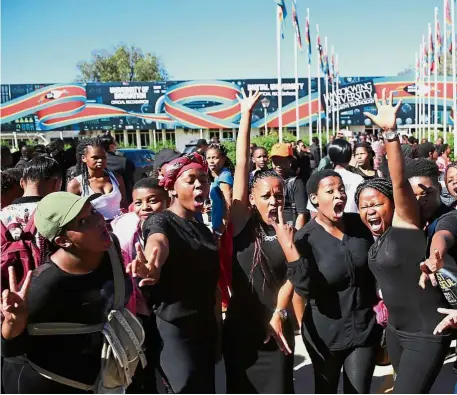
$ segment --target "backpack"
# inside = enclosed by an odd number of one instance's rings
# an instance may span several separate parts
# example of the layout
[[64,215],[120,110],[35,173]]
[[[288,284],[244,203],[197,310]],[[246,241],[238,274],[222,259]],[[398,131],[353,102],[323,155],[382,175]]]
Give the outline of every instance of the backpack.
[[140,361],[144,369],[147,362],[142,348],[145,338],[145,332],[140,322],[129,310],[124,307],[125,295],[125,286],[123,268],[118,252],[113,243],[108,250],[112,266],[114,282],[114,301],[112,310],[108,314],[105,322],[97,325],[88,325],[76,323],[39,323],[27,325],[28,334],[33,336],[85,334],[101,332],[104,337],[101,355],[101,369],[97,379],[93,385],[89,385],[66,378],[41,368],[25,357],[17,358],[28,365],[37,372],[47,378],[65,385],[85,391],[91,391],[95,393],[125,393],[125,389],[131,384],[133,375]]
[[33,270],[41,264],[40,259],[40,250],[36,244],[35,238],[37,233],[34,221],[34,215],[32,215],[29,220],[24,229],[19,240],[13,240],[10,233],[2,221],[0,221],[1,235],[1,291],[9,288],[9,279],[8,268],[13,265],[18,281],[18,285],[22,286],[25,276],[28,271]]

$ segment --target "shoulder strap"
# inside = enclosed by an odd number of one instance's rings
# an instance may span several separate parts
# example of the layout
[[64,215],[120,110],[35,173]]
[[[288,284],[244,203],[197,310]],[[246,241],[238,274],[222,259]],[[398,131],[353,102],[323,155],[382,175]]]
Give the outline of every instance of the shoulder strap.
[[61,323],[55,322],[53,323],[36,323],[27,325],[27,330],[29,335],[37,336],[58,335],[66,335],[87,334],[101,332],[103,328],[104,324],[89,325],[78,323],[67,323],[65,322]]
[[125,283],[122,264],[120,260],[118,252],[115,245],[114,239],[108,251],[111,263],[113,273],[114,285],[114,302],[113,309],[118,310],[124,307],[125,295]]
[[119,189],[119,183],[114,173],[108,170],[106,170],[106,172],[108,175],[112,183],[116,185]]

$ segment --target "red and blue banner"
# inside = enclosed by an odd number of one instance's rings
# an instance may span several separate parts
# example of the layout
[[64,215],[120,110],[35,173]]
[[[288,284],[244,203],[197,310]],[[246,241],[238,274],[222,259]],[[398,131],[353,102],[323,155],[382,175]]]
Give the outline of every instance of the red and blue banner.
[[[237,98],[243,88],[247,91],[259,89],[262,94],[270,100],[266,118],[264,110],[260,104],[254,109],[252,127],[278,127],[278,87],[275,78],[232,81],[184,81],[129,83],[113,83],[36,85],[2,85],[2,93],[8,91],[10,100],[2,103],[0,120],[3,130],[23,131],[23,118],[34,126],[24,130],[62,130],[69,127],[79,130],[104,130],[146,129],[183,127],[194,129],[226,129],[237,128],[240,115],[240,108]],[[414,106],[416,93],[424,97],[435,95],[434,84],[416,86],[413,75],[411,78],[397,77],[382,78],[370,77],[337,77],[339,82],[339,93],[331,100],[339,100],[341,125],[366,125],[367,120],[363,115],[364,111],[376,111],[376,107],[370,102],[342,109],[343,98],[349,102],[358,101],[349,96],[360,94],[347,88],[352,84],[371,81],[379,96],[385,87],[388,93],[392,90],[404,101],[399,116],[403,124],[413,124],[415,115]],[[312,91],[308,93],[308,79],[300,78],[298,83],[299,97],[299,125],[306,125],[317,120],[320,99],[317,95],[318,85],[325,91],[324,78],[311,80]],[[282,85],[283,104],[282,113],[284,127],[295,127],[296,118],[295,79],[285,78]],[[447,82],[447,98],[443,97],[444,85],[441,80],[437,86],[439,101],[439,115],[443,106],[452,107],[452,82]],[[307,105],[311,95],[311,113]],[[319,116],[326,116],[324,111]]]

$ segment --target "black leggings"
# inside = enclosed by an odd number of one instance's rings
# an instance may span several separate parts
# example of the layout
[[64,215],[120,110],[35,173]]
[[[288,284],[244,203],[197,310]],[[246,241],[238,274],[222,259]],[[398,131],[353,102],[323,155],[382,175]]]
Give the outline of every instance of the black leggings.
[[387,348],[396,376],[393,393],[429,393],[442,367],[450,345],[451,340],[447,341],[432,341],[416,336],[397,332],[387,327]]
[[376,350],[375,346],[360,347],[339,351],[333,351],[327,352],[325,356],[315,350],[312,345],[305,341],[305,345],[312,361],[314,375],[315,393],[337,393],[341,369],[343,366],[343,389],[344,393],[369,393],[375,365]]
[[153,338],[155,345],[155,364],[160,370],[167,384],[166,387],[170,386],[173,393],[215,393],[215,360],[216,350],[215,346],[216,338],[216,327],[215,323],[208,323],[208,329],[201,334],[194,333],[190,334],[188,328],[184,328],[184,325],[178,327],[163,320],[155,315],[150,318],[156,322],[155,333],[154,333],[152,324],[150,334]]

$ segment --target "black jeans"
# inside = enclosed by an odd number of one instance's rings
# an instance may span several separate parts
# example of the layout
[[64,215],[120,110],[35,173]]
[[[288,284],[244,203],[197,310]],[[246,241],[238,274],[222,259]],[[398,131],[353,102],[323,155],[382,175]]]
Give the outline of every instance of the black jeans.
[[451,340],[447,341],[433,341],[413,334],[409,335],[387,328],[387,348],[396,376],[393,393],[429,393],[441,369],[450,346]]
[[331,351],[324,354],[318,352],[312,345],[305,341],[305,345],[312,361],[314,373],[315,393],[337,393],[340,376],[341,368],[343,368],[343,389],[344,393],[369,393],[373,374],[375,366],[376,346],[359,347],[346,350],[336,351]]

